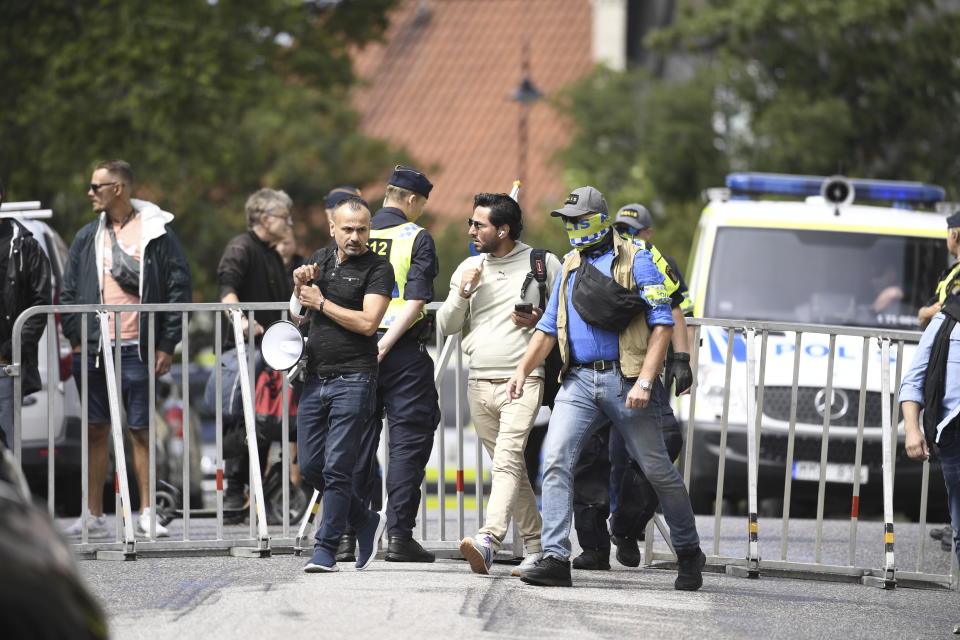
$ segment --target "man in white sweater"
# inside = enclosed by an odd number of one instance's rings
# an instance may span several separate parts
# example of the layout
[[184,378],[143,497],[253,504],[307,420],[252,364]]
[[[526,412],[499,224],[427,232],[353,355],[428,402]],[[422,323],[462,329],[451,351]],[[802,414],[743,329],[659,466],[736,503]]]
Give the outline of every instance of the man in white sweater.
[[[544,367],[536,368],[526,380],[523,397],[511,403],[506,384],[524,353],[542,313],[541,289],[532,278],[531,248],[518,240],[523,226],[520,206],[506,194],[483,194],[475,195],[473,216],[469,223],[468,233],[480,255],[468,258],[459,265],[451,278],[450,291],[437,316],[439,327],[445,335],[457,334],[469,322],[470,329],[463,341],[463,350],[470,359],[468,401],[477,434],[493,461],[492,486],[484,525],[475,536],[461,541],[460,550],[475,573],[487,574],[494,555],[505,537],[511,516],[515,517],[525,548],[524,564],[531,564],[540,558],[542,549],[540,539],[542,522],[524,464],[524,447],[541,403],[544,378]],[[559,259],[546,252],[547,294],[561,268]]]

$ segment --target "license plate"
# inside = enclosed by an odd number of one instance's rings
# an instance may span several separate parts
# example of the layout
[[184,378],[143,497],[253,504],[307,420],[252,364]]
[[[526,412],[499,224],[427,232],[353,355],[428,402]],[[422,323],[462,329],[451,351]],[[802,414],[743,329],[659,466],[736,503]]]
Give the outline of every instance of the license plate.
[[[855,476],[855,465],[851,464],[827,463],[825,474],[825,480],[829,482],[853,484]],[[793,461],[792,478],[797,480],[820,481],[820,463],[811,461]],[[868,483],[869,471],[868,466],[860,466],[860,485]]]

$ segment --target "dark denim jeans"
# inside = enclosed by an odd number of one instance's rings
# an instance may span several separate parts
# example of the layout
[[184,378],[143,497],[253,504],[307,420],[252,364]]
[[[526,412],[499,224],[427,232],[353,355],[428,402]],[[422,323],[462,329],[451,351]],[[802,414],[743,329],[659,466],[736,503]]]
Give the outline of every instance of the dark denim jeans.
[[939,450],[939,458],[946,488],[949,513],[953,530],[955,547],[957,554],[958,562],[960,562],[960,437],[954,437],[948,446]]
[[298,457],[301,473],[312,486],[322,491],[323,499],[322,521],[316,535],[316,545],[335,553],[341,536],[348,525],[355,530],[366,525],[370,513],[364,506],[356,491],[357,458],[373,411],[376,389],[376,375],[368,373],[353,373],[331,378],[308,378],[304,385],[298,410]]

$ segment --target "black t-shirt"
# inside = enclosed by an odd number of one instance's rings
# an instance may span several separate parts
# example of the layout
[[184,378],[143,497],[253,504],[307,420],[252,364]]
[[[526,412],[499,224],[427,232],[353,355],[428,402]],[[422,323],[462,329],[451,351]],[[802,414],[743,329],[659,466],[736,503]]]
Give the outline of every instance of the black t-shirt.
[[[226,247],[218,267],[218,292],[220,301],[229,293],[236,294],[240,302],[284,302],[289,300],[292,292],[292,277],[287,273],[281,257],[274,247],[263,241],[251,230],[230,240]],[[265,329],[274,322],[281,319],[282,311],[257,311],[254,316],[256,321]],[[232,327],[225,323],[224,328],[223,344],[225,349],[231,348],[234,344]]]
[[[318,264],[320,268],[319,278],[315,281],[326,299],[349,310],[362,310],[364,295],[377,294],[390,298],[395,284],[393,268],[384,258],[369,250],[359,256],[349,257],[337,266],[336,259],[336,248],[332,246],[317,251],[307,260],[307,264]],[[323,376],[362,372],[376,372],[378,351],[376,334],[368,337],[343,327],[327,316],[317,311],[312,311],[309,317],[311,322],[307,347],[307,370],[309,374]]]

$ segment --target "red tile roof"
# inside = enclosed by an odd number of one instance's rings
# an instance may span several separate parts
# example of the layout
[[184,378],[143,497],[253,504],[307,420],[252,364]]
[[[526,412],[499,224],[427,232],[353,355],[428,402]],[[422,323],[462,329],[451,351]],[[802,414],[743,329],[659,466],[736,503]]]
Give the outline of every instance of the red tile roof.
[[[529,42],[530,71],[534,84],[547,98],[591,69],[591,13],[590,0],[402,0],[391,16],[391,25],[382,44],[371,45],[354,55],[355,71],[366,86],[356,92],[354,102],[361,113],[363,132],[403,145],[436,185],[425,209],[437,217],[456,218],[469,214],[474,192],[508,192],[518,172],[518,123],[521,106],[509,98],[521,81],[521,61],[524,38]],[[569,141],[569,126],[544,99],[529,106],[527,168],[521,201],[528,213],[541,217],[547,208],[559,204],[566,194],[560,167],[549,161],[553,153]],[[382,193],[382,185],[371,185],[369,191]]]

